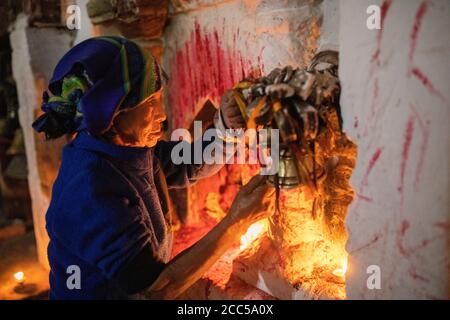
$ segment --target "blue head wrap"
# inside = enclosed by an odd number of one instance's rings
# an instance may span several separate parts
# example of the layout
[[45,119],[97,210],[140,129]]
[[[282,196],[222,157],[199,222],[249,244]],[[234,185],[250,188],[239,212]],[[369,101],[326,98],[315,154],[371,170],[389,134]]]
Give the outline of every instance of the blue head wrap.
[[53,97],[46,92],[44,94],[42,108],[44,112],[33,124],[33,128],[37,131],[46,133],[47,138],[56,138],[65,134],[85,129],[94,134],[102,134],[110,128],[114,114],[119,110],[135,106],[149,96],[161,88],[161,70],[154,57],[132,41],[119,37],[95,37],[87,40],[75,46],[65,54],[56,66],[48,87]]

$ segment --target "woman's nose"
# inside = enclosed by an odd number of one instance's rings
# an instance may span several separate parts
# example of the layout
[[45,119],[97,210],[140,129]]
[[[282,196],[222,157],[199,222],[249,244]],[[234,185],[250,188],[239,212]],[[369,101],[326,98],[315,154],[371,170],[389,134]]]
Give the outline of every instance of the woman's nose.
[[164,108],[162,104],[160,104],[157,106],[156,115],[156,121],[161,122],[165,121],[167,117],[166,118],[166,114]]

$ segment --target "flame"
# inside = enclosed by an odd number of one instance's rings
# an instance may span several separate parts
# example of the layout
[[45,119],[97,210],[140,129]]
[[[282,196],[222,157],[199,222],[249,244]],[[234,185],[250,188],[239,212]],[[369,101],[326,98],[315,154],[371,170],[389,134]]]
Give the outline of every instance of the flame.
[[240,249],[243,250],[247,248],[257,239],[267,231],[268,227],[268,223],[267,219],[265,219],[257,222],[251,225],[248,229],[245,234],[241,236],[240,243]]
[[19,283],[20,283],[24,282],[25,276],[24,277],[24,272],[20,271],[18,273],[17,271],[14,275],[15,280]]
[[338,268],[336,269],[332,272],[335,276],[342,277],[344,278],[346,274],[348,266],[348,262],[347,257],[346,257],[342,259],[341,264],[341,268]]

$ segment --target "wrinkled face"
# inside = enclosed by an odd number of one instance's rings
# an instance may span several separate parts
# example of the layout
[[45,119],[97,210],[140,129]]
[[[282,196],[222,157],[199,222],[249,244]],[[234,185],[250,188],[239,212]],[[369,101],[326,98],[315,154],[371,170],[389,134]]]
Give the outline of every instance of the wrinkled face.
[[151,147],[155,146],[157,142],[163,135],[162,124],[166,117],[162,100],[162,90],[159,91],[150,96],[135,107],[122,111],[116,115],[113,121],[113,125],[117,135],[114,140],[114,143],[125,146],[144,147]]

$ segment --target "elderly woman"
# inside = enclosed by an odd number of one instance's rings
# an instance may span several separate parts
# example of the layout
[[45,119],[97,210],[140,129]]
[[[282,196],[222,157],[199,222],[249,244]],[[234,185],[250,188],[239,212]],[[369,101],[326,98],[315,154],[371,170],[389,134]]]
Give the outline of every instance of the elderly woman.
[[[87,40],[71,49],[58,64],[49,85],[51,95],[44,93],[43,114],[32,126],[39,132],[44,132],[49,140],[67,134],[76,134],[75,138],[64,148],[60,170],[53,187],[51,203],[46,216],[46,225],[49,236],[48,256],[51,268],[50,277],[50,299],[108,299],[144,297],[149,298],[175,298],[202,276],[205,271],[243,234],[250,224],[269,215],[267,208],[273,198],[273,190],[266,185],[264,177],[255,177],[240,190],[226,217],[203,238],[169,262],[172,240],[171,221],[167,208],[167,188],[184,187],[215,173],[222,167],[218,164],[174,164],[170,157],[172,148],[179,142],[160,141],[162,124],[166,118],[161,97],[163,82],[162,71],[153,57],[135,43],[120,37],[99,37]],[[216,129],[244,127],[244,123],[238,108],[227,93],[222,100],[215,122]],[[68,267],[76,265],[80,271],[81,287],[68,286]]]

